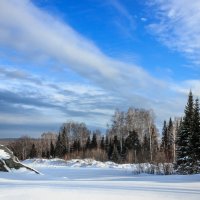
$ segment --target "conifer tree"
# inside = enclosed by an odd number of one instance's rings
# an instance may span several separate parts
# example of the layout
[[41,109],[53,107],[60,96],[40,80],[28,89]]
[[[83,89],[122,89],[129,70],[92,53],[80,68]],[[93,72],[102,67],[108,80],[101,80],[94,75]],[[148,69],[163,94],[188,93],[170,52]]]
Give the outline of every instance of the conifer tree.
[[112,141],[110,137],[109,143],[107,155],[108,155],[108,159],[111,160],[112,155],[113,151],[113,148],[114,146]]
[[113,143],[116,147],[119,154],[120,154],[121,150],[120,140],[119,142],[117,135],[115,135],[113,141]]
[[140,143],[137,132],[136,131],[132,131],[128,134],[130,135],[126,138],[126,146],[130,149],[138,149],[140,147]]
[[162,134],[162,138],[161,149],[164,153],[165,157],[166,160],[167,157],[167,150],[168,142],[167,131],[168,133],[167,128],[167,124],[165,120],[163,124]]
[[62,152],[61,148],[62,150],[61,143],[61,136],[59,132],[58,136],[55,147],[55,156],[57,157],[61,157],[61,150]]
[[50,149],[50,155],[53,159],[55,156],[55,149],[53,144],[51,140]]
[[67,145],[67,139],[68,141],[67,135],[67,131],[65,126],[61,128],[61,137],[62,151],[62,158],[67,152],[67,148],[68,150]]
[[60,132],[58,136],[58,137],[55,148],[55,156],[59,158],[63,158],[66,153],[66,145],[64,143],[65,140],[63,140],[63,133]]
[[150,160],[149,154],[150,148],[149,143],[150,143],[148,138],[146,134],[145,133],[142,145],[143,155],[143,162],[149,162]]
[[81,146],[80,141],[79,139],[77,142],[77,151],[79,152],[81,150]]
[[120,155],[117,148],[116,144],[112,144],[114,145],[113,148],[111,159],[113,162],[119,163],[120,161]]
[[50,153],[48,149],[46,153],[46,158],[49,159],[50,157]]
[[172,119],[170,118],[167,130],[167,162],[173,162],[173,145],[175,141],[174,142],[173,127]]
[[91,143],[91,147],[92,149],[96,149],[97,147],[97,141],[96,134],[93,134],[92,140]]
[[104,150],[105,149],[104,136],[101,138],[101,141],[100,146],[101,150]]
[[91,141],[90,136],[88,136],[85,147],[86,150],[89,150],[91,147]]
[[33,142],[32,147],[30,151],[30,158],[36,158],[37,156],[37,151],[35,147],[35,144]]
[[133,150],[134,158],[135,162],[137,162],[137,155],[139,152],[141,148],[140,142],[138,136],[137,132],[136,131],[132,131],[128,134],[130,135],[126,138],[126,145],[129,150]]
[[181,126],[177,136],[177,172],[181,174],[190,174],[192,173],[191,164],[192,160],[190,152],[190,140],[193,133],[193,127],[194,105],[192,92],[190,91],[187,104],[185,108],[183,120],[181,124]]
[[192,166],[193,173],[199,173],[200,171],[200,166],[199,168],[200,160],[200,117],[199,102],[198,97],[195,101],[194,109],[193,124],[193,129],[192,134],[190,140],[190,152],[192,160]]

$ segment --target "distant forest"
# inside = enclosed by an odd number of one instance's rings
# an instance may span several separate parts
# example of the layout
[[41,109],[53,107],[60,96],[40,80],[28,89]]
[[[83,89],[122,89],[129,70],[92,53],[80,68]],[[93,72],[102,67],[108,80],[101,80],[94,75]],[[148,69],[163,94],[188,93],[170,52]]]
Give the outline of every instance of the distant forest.
[[91,131],[85,124],[71,121],[65,123],[61,126],[58,134],[47,132],[49,133],[43,133],[40,138],[34,139],[27,136],[23,136],[15,141],[9,143],[9,147],[20,160],[31,158],[60,158],[68,160],[68,159],[81,158],[92,158],[101,161],[112,161],[118,163],[173,163],[178,173],[183,174],[187,174],[200,173],[200,119],[199,102],[198,98],[194,100],[193,97],[192,92],[190,91],[187,104],[185,107],[184,116],[182,117],[173,119],[171,118],[163,123],[162,134],[160,138],[155,123],[153,111],[142,109],[130,108],[125,112],[118,110],[116,110],[112,118],[111,124],[108,127],[105,135],[102,134],[100,130]]

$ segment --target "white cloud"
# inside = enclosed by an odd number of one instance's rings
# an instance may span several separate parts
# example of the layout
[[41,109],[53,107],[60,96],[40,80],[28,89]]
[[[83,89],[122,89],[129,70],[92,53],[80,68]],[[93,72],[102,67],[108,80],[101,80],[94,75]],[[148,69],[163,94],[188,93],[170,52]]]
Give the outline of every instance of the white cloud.
[[191,1],[191,0],[158,0],[154,1],[151,1],[154,6],[155,10],[153,10],[156,17],[156,22],[149,25],[149,27],[158,37],[166,46],[184,54],[196,64],[200,64],[200,28],[199,24],[200,20],[200,0]]
[[193,89],[192,90],[192,91],[194,95],[194,96],[199,97],[200,97],[200,80],[188,80],[184,81],[180,83],[178,84],[180,85],[175,85],[175,84],[171,86],[171,89],[180,94],[187,95],[189,90]]
[[147,18],[143,17],[139,19],[141,19],[141,21],[146,22],[147,20]]

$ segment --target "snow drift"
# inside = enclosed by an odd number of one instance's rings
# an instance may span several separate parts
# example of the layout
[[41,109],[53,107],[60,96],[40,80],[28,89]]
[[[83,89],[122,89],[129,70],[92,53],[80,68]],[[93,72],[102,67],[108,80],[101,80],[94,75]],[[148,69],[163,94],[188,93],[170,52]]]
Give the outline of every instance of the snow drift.
[[148,163],[130,164],[119,164],[109,161],[105,162],[97,161],[93,159],[79,159],[65,160],[56,158],[54,159],[28,159],[22,162],[25,164],[31,167],[38,168],[47,167],[51,168],[51,167],[55,168],[62,167],[89,168],[108,168],[123,169],[131,171],[135,174],[145,173],[150,174],[160,174],[158,175],[165,174],[174,174],[175,172],[173,168],[173,164],[166,163],[152,164]]

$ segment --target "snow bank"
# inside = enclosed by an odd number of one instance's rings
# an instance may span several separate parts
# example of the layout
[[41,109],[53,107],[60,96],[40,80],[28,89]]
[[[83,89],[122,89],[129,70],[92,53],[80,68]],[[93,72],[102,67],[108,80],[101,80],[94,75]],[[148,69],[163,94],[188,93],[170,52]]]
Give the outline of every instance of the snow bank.
[[54,158],[56,159],[28,159],[22,162],[25,164],[32,167],[37,168],[47,167],[52,168],[63,167],[84,168],[107,168],[123,169],[130,170],[135,174],[143,173],[154,174],[172,174],[174,173],[173,166],[174,165],[166,163],[164,164],[156,164],[158,165],[148,163],[132,164],[118,164],[110,161],[104,162],[98,161],[91,159],[74,159],[66,161],[67,160],[60,159]]

